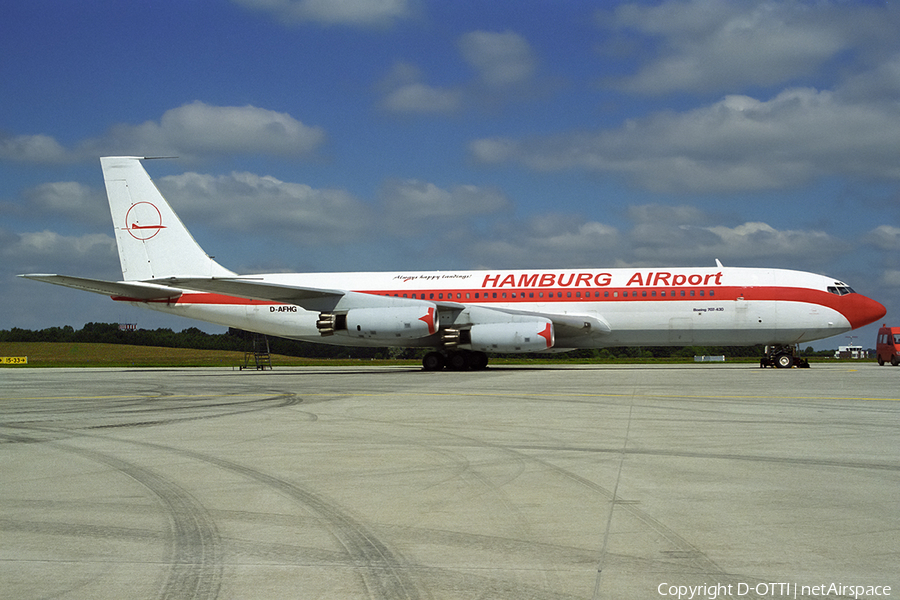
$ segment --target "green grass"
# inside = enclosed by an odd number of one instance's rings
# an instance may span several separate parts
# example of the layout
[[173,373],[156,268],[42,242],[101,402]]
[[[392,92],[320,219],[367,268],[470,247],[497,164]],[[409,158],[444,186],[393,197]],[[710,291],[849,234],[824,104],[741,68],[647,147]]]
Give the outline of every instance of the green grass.
[[[237,367],[244,364],[246,354],[242,352],[109,344],[78,343],[20,342],[0,343],[0,356],[28,357],[28,365],[4,365],[0,368],[47,367]],[[301,358],[272,354],[271,359],[273,366],[284,366],[360,364],[360,360],[326,360]],[[367,361],[366,364],[418,364],[418,361]]]

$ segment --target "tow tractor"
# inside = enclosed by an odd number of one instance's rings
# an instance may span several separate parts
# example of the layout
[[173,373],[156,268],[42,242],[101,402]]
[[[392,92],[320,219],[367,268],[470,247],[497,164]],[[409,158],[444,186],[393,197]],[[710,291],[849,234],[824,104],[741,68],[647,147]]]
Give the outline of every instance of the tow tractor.
[[810,368],[808,360],[800,356],[799,351],[799,345],[773,345],[765,347],[765,354],[760,360],[760,368],[772,367],[775,368],[790,368],[795,366],[799,368]]

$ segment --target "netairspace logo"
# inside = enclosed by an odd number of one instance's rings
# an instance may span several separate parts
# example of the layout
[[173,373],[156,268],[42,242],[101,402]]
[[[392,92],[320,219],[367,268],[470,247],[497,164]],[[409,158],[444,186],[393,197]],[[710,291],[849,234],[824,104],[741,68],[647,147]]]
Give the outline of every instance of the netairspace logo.
[[856,600],[891,596],[891,587],[875,585],[846,585],[842,583],[831,583],[815,585],[802,585],[790,582],[774,582],[751,584],[745,583],[725,584],[679,585],[665,582],[658,585],[657,591],[659,595],[684,600],[702,599],[711,600],[726,596],[737,597],[753,594],[758,597],[813,598],[827,596],[840,596],[851,597]]

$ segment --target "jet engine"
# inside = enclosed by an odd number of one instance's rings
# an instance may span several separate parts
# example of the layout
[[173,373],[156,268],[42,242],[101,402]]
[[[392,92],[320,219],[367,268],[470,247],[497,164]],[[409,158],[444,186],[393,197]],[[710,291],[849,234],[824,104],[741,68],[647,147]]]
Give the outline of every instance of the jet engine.
[[555,338],[553,326],[551,321],[544,319],[534,321],[499,323],[475,324],[468,330],[471,348],[478,351],[507,353],[522,352],[536,352],[545,351],[554,346]]
[[350,309],[343,315],[322,314],[317,323],[320,333],[327,335],[335,333],[345,333],[352,337],[389,340],[422,338],[437,333],[439,318],[435,304],[418,306],[363,308]]

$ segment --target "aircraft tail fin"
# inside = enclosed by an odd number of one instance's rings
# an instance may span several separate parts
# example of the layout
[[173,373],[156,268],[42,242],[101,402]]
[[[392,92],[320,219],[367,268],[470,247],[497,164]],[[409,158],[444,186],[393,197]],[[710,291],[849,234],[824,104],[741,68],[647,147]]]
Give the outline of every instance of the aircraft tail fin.
[[140,157],[102,157],[101,162],[116,238],[124,281],[144,281],[172,277],[228,277],[236,274],[217,263],[203,251],[157,188],[142,165]]

